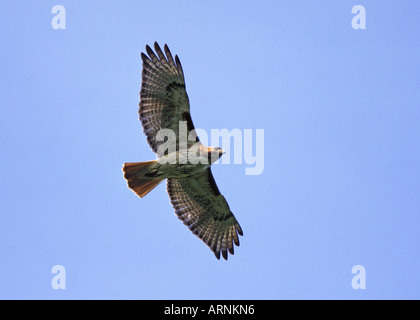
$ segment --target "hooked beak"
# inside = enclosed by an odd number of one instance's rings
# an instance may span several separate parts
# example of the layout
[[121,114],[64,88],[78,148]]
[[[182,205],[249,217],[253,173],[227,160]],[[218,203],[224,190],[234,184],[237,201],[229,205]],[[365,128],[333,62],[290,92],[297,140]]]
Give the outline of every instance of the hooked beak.
[[215,152],[215,151],[219,153],[221,155],[225,154],[226,153],[225,150],[224,150],[220,148],[217,149],[219,150],[215,150],[215,148],[213,147],[208,147],[208,152]]

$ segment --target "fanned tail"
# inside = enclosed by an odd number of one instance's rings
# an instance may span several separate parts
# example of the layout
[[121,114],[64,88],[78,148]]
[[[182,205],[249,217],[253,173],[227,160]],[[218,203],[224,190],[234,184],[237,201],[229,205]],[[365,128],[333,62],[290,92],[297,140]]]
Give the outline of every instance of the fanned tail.
[[154,177],[151,173],[152,169],[154,169],[154,165],[158,161],[154,160],[152,161],[141,162],[131,163],[125,163],[123,166],[124,177],[127,181],[129,188],[133,190],[136,194],[142,198],[146,195],[158,185],[165,178],[159,177]]

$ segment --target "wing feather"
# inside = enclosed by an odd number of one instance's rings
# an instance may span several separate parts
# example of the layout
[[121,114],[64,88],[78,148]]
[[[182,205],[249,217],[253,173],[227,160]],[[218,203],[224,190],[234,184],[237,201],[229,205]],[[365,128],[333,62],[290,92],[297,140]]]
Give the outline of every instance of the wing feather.
[[164,46],[164,49],[167,59],[172,70],[175,71],[177,70],[177,68],[174,61],[171,53],[168,46],[167,45],[166,43]]
[[[193,139],[188,139],[187,142],[180,143],[180,137],[179,133],[180,121],[185,121],[187,125],[187,138],[194,127],[190,113],[190,109],[188,96],[186,92],[183,70],[178,57],[175,55],[175,62],[167,45],[164,46],[164,53],[156,42],[154,44],[155,53],[150,46],[146,46],[146,54],[142,52],[141,57],[143,62],[142,79],[142,83],[140,93],[139,116],[145,134],[148,142],[153,151],[160,157],[164,155],[169,150],[179,150],[180,147],[185,146],[188,148],[200,141],[193,131]],[[175,134],[165,139],[158,139],[158,133],[163,129],[170,129]],[[166,150],[161,150],[160,146],[165,143]]]
[[224,259],[228,259],[228,253],[234,254],[232,239],[237,247],[239,244],[238,234],[243,235],[242,229],[230,209],[225,198],[221,195],[212,175],[210,168],[202,173],[186,178],[167,180],[167,190],[176,215],[194,234],[210,247],[219,260],[221,254]]
[[184,76],[182,66],[180,61],[177,55],[175,55],[175,60],[177,69],[179,73],[183,76]]
[[156,41],[154,44],[154,46],[155,50],[158,55],[159,58],[162,64],[170,71],[172,71],[172,69],[168,61],[166,56],[163,53],[161,49],[157,43]]

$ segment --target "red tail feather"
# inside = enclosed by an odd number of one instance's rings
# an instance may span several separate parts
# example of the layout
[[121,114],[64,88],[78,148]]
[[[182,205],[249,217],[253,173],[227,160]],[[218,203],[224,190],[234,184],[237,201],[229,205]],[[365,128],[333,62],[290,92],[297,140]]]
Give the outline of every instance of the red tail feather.
[[158,185],[165,178],[152,178],[146,176],[154,166],[154,164],[158,161],[154,160],[152,161],[141,162],[133,163],[125,163],[123,166],[124,177],[127,181],[129,188],[133,190],[136,194],[142,198],[146,195]]

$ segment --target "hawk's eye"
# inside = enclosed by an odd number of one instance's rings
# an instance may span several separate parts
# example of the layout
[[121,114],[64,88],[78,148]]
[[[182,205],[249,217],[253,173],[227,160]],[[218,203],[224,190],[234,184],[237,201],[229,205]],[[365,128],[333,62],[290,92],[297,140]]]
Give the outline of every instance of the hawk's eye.
[[215,147],[214,149],[215,151],[219,151],[221,149],[219,147]]

